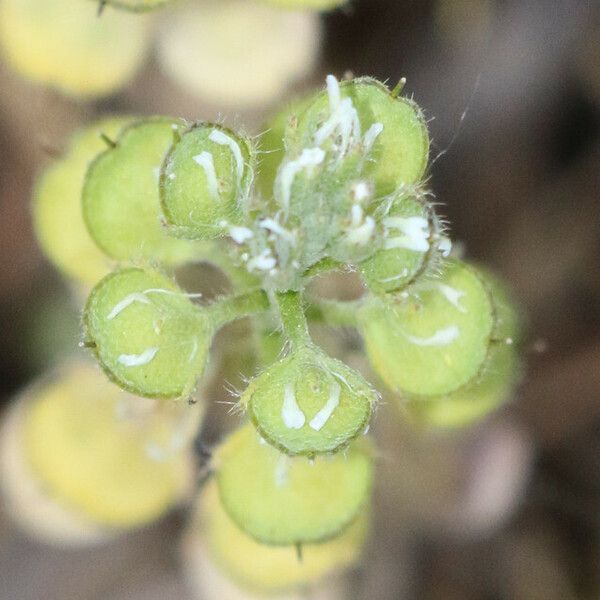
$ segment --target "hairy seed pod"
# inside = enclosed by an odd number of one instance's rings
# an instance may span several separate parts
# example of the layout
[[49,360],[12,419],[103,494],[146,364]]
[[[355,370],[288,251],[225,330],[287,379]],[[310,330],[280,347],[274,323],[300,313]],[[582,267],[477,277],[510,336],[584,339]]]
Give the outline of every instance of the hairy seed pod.
[[213,329],[208,318],[171,279],[155,271],[133,268],[126,268],[114,272],[100,281],[90,294],[84,313],[84,334],[87,341],[93,345],[96,357],[107,374],[121,387],[140,396],[162,398],[179,398],[190,394],[205,367]]

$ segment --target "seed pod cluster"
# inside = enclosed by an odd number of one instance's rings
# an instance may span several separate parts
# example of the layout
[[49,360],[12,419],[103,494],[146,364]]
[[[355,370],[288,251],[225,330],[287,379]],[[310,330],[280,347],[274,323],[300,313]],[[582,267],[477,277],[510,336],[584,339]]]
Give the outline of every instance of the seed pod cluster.
[[[92,157],[99,144],[86,133],[67,156],[41,179],[34,208],[41,240],[49,240],[57,226],[47,211],[64,177],[66,219],[77,229],[78,248],[94,248],[94,264],[79,268],[76,245],[48,251],[50,259],[73,277],[89,282],[98,272],[98,254],[120,265],[93,286],[83,313],[83,340],[111,380],[129,393],[182,407],[204,377],[213,337],[220,327],[242,317],[253,316],[258,340],[269,339],[254,353],[265,363],[240,394],[238,407],[248,420],[217,448],[209,465],[214,476],[199,510],[200,530],[208,532],[207,549],[235,580],[270,590],[297,586],[322,577],[331,569],[354,562],[366,531],[376,461],[367,431],[381,394],[373,383],[383,383],[388,395],[403,402],[411,419],[425,426],[445,428],[465,426],[485,416],[508,399],[519,377],[520,319],[503,284],[482,268],[451,256],[451,243],[426,184],[429,140],[424,114],[412,100],[368,77],[341,82],[329,75],[325,90],[295,102],[274,117],[260,141],[219,124],[158,117],[103,122],[105,150]],[[370,382],[354,368],[330,356],[311,339],[310,322],[354,326],[360,334],[376,381]],[[175,282],[174,268],[201,260],[216,263],[232,280],[233,292],[207,303]],[[306,291],[313,276],[337,269],[356,270],[364,282],[365,294],[353,303],[325,301]],[[279,572],[259,575],[249,567],[258,556]],[[290,555],[306,552],[306,569],[290,563]],[[226,553],[226,538],[241,550],[239,556]]]

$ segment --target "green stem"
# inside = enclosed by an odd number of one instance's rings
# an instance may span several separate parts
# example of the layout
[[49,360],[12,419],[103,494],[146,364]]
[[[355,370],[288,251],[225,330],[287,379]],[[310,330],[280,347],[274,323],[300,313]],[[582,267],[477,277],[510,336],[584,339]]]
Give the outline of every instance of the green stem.
[[280,317],[285,336],[296,347],[306,346],[312,344],[304,311],[301,293],[289,291],[287,292],[280,292],[275,294],[275,299],[279,309]]
[[211,319],[216,329],[218,329],[228,323],[238,319],[267,311],[270,306],[269,300],[267,294],[261,290],[257,290],[243,294],[229,296],[215,302],[205,308]]
[[309,320],[319,323],[323,323],[327,325],[342,327],[356,327],[358,320],[358,312],[363,303],[362,299],[351,301],[342,301],[323,299],[311,299],[306,314]]

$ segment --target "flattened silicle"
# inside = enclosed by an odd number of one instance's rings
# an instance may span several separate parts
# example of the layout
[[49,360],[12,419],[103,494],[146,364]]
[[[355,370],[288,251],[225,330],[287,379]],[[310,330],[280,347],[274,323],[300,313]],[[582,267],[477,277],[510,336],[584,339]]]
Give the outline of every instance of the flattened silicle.
[[487,286],[474,268],[453,260],[446,263],[441,278],[423,282],[407,297],[396,302],[375,298],[366,304],[359,315],[360,327],[364,337],[368,356],[373,367],[389,387],[409,396],[436,396],[450,393],[465,385],[476,376],[486,359],[495,323],[493,302]]
[[219,237],[228,231],[228,225],[242,222],[247,214],[247,203],[253,176],[253,151],[250,141],[223,127],[213,124],[201,123],[184,132],[171,148],[162,167],[160,182],[160,193],[162,210],[167,224],[175,235],[188,238],[209,239]]
[[373,476],[372,458],[363,444],[355,443],[346,451],[330,456],[319,456],[313,461],[300,457],[294,458],[285,455],[263,441],[252,426],[244,426],[225,441],[215,456],[219,494],[224,507],[236,525],[259,542],[275,545],[288,545],[320,542],[333,538],[351,524],[368,502]]
[[170,279],[155,271],[130,268],[116,271],[103,279],[91,292],[84,314],[85,335],[89,344],[93,344],[100,364],[121,387],[142,396],[168,398],[176,398],[191,393],[204,368],[212,335],[211,327],[204,313]]
[[[362,142],[363,148],[369,145],[369,160],[365,165],[362,175],[375,183],[375,196],[380,197],[396,191],[399,187],[417,184],[423,177],[428,160],[429,140],[425,117],[416,103],[406,98],[393,95],[384,84],[368,77],[339,83],[339,93],[333,88],[319,94],[314,102],[299,117],[297,130],[293,131],[288,143],[305,147],[317,145],[331,152],[340,152],[339,136],[344,146],[344,137],[364,135]],[[357,122],[353,115],[352,107],[356,111]],[[345,103],[347,99],[351,100],[352,106]]]
[[432,207],[423,197],[401,194],[396,198],[384,204],[386,209],[380,217],[384,230],[383,248],[359,265],[360,271],[369,289],[380,294],[398,292],[422,275],[436,262],[436,258],[440,255],[439,244],[440,225]]
[[240,402],[245,405],[251,419],[264,439],[284,452],[291,455],[302,454],[312,456],[316,454],[337,452],[365,430],[378,397],[376,391],[355,371],[343,363],[311,350],[300,350],[272,366],[250,383]]
[[183,262],[193,257],[196,249],[193,243],[169,237],[160,222],[159,179],[163,160],[175,138],[186,125],[182,121],[161,117],[140,120],[124,129],[111,147],[97,157],[88,169],[83,190],[83,213],[89,232],[98,245],[111,257],[118,260],[135,259],[160,260],[171,265]]
[[329,541],[318,544],[307,544],[302,546],[302,561],[298,560],[297,548],[293,546],[276,546],[261,544],[239,529],[224,509],[218,496],[217,486],[211,482],[204,491],[199,514],[200,521],[195,534],[206,540],[209,552],[215,562],[225,573],[242,586],[264,593],[281,592],[319,581],[330,573],[349,567],[359,559],[361,548],[368,529],[368,509],[363,512],[351,525],[338,536]]

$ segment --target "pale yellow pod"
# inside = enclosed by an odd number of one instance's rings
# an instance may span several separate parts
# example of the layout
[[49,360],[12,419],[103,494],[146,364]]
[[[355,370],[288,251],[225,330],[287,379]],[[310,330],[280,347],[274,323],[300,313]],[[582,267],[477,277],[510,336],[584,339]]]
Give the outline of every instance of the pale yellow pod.
[[100,249],[88,233],[82,214],[82,191],[86,170],[93,159],[108,147],[102,138],[102,134],[113,140],[131,118],[121,117],[108,117],[89,126],[75,133],[69,141],[65,156],[48,167],[37,180],[34,188],[32,202],[32,215],[35,232],[39,243],[48,259],[65,275],[86,286],[92,286],[110,271],[112,261]]
[[215,2],[199,2],[190,4],[167,21],[159,36],[158,59],[163,71],[186,90],[205,99],[222,105],[250,107],[272,102],[282,95],[290,84],[310,74],[318,58],[321,35],[321,27],[318,14],[309,12],[284,11],[247,0],[219,0]]
[[[295,590],[303,586],[315,584],[354,565],[359,561],[364,540],[368,531],[369,515],[367,510],[347,529],[338,536],[324,543],[303,545],[301,549],[303,559],[299,560],[296,546],[275,547],[261,544],[242,532],[231,519],[221,505],[215,483],[211,481],[204,491],[194,525],[188,534],[188,548],[200,538],[210,560],[238,585],[258,593],[279,594]],[[198,558],[188,554],[189,559],[195,562]]]
[[180,502],[190,492],[193,469],[191,443],[203,411],[198,404],[190,408],[186,403],[157,403],[122,392],[112,384],[94,367],[86,363],[73,362],[60,369],[53,380],[40,382],[19,398],[9,413],[3,429],[0,483],[15,516],[30,531],[40,537],[62,543],[80,543],[96,540],[152,522]]
[[1,0],[0,5],[0,54],[16,72],[39,83],[55,88],[68,95],[91,97],[110,94],[128,81],[143,61],[148,44],[150,33],[148,17],[130,14],[107,7],[98,17],[98,5],[88,0]]

